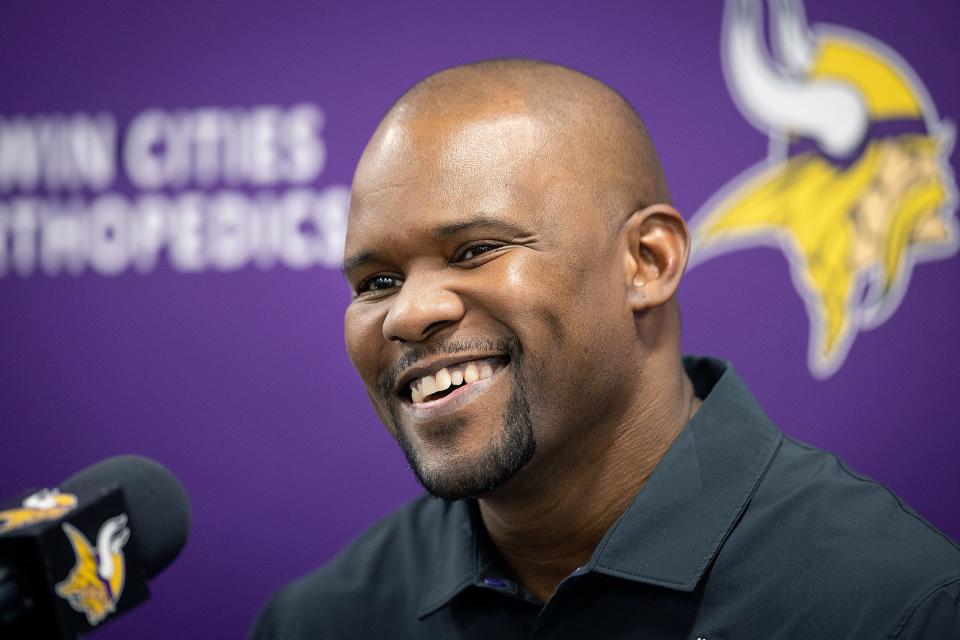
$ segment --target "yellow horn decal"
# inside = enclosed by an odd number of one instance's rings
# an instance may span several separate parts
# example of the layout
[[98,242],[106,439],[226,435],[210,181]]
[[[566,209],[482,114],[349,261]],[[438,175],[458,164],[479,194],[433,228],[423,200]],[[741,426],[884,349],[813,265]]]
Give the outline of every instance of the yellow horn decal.
[[874,51],[861,42],[825,34],[819,39],[818,54],[810,71],[810,78],[815,79],[832,78],[855,86],[865,101],[872,120],[923,118],[922,109],[911,82],[896,69],[878,52]]

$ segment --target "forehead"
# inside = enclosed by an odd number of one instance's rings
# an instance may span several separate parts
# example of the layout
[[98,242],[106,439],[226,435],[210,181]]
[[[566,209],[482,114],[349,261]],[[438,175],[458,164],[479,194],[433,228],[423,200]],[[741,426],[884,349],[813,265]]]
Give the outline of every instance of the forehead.
[[438,197],[454,198],[463,196],[465,187],[472,185],[483,187],[517,177],[518,165],[530,159],[545,145],[545,127],[530,115],[508,114],[461,121],[450,116],[425,117],[391,123],[378,132],[361,159],[354,181],[354,200],[362,206],[366,201],[379,195],[381,190],[399,187],[414,187],[426,181]]
[[555,198],[555,193],[577,187],[578,173],[571,168],[548,125],[526,113],[481,115],[465,120],[441,114],[432,117],[391,123],[379,130],[364,154],[355,176],[347,238],[347,255],[380,234],[394,234],[407,228],[449,224],[461,218],[483,216],[535,217],[544,213],[544,204]]

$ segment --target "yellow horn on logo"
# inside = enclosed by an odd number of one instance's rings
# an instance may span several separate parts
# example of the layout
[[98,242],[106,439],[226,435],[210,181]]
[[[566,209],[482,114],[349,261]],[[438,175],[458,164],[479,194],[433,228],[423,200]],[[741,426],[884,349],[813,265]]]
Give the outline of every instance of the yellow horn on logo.
[[[923,118],[923,110],[918,96],[919,90],[912,86],[913,82],[901,74],[886,61],[897,55],[891,51],[872,51],[865,42],[853,40],[836,35],[827,35],[821,38],[818,53],[810,71],[811,77],[823,80],[835,80],[854,85],[863,97],[869,114],[872,120],[912,119]],[[874,49],[887,48],[875,42]]]
[[[811,139],[831,155],[844,156],[855,150],[863,140],[868,126],[868,117],[864,100],[854,85],[829,78],[814,79],[782,73],[767,57],[763,43],[759,4],[751,0],[733,0],[727,4],[723,33],[724,70],[731,90],[744,114],[761,131],[778,133],[782,136],[796,135]],[[791,43],[786,48],[793,52],[791,63],[800,65],[806,55],[803,42],[795,42],[805,29],[804,25],[784,26],[782,17],[779,33]],[[772,8],[792,6],[788,4],[774,4]],[[787,14],[802,18],[802,13]]]

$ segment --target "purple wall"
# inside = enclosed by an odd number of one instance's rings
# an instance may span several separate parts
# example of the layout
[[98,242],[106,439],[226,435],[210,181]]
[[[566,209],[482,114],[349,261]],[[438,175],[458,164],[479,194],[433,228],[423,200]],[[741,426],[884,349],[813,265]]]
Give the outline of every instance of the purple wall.
[[[273,589],[323,562],[366,526],[419,491],[400,455],[372,412],[343,348],[342,313],[349,298],[327,243],[337,237],[342,191],[367,138],[391,101],[409,85],[438,68],[486,57],[516,55],[557,61],[589,72],[616,87],[641,110],[659,146],[676,205],[689,217],[733,177],[765,158],[768,140],[740,114],[724,82],[720,56],[722,5],[691,0],[677,3],[424,3],[268,3],[238,7],[205,3],[5,3],[0,13],[0,224],[4,239],[0,285],[0,424],[5,462],[0,467],[0,495],[55,482],[104,456],[131,451],[160,460],[181,478],[191,496],[195,525],[181,558],[152,584],[153,600],[107,627],[97,638],[239,638]],[[959,538],[960,442],[951,372],[960,362],[958,327],[960,262],[955,256],[916,265],[901,304],[884,324],[858,334],[836,374],[817,380],[807,365],[810,322],[783,253],[774,247],[727,253],[692,268],[682,287],[686,351],[728,356],[785,433],[842,455],[854,468],[883,482],[949,535]],[[956,39],[960,10],[949,0],[910,5],[892,0],[872,2],[806,0],[807,18],[863,31],[892,47],[915,69],[943,118],[960,118]],[[234,161],[198,160],[186,174],[175,165],[149,167],[151,149],[122,151],[138,117],[159,108],[174,141],[178,123],[237,135]],[[67,239],[30,257],[14,236],[56,214],[107,226],[98,249]],[[90,129],[62,129],[75,114],[107,114],[103,141],[115,124],[116,144],[106,156],[91,157]],[[45,174],[2,151],[19,134],[44,139]],[[146,221],[150,193],[168,209],[163,251],[150,250]],[[236,193],[248,213],[241,224],[225,213],[220,231],[210,231],[223,191]],[[290,117],[293,106],[318,106],[323,119]],[[256,207],[266,199],[282,203],[300,190],[308,195],[299,204]],[[264,156],[261,135],[278,139],[278,157]],[[97,210],[93,203],[113,192],[122,204]],[[79,152],[77,166],[49,159]],[[198,201],[201,214],[183,213]]]

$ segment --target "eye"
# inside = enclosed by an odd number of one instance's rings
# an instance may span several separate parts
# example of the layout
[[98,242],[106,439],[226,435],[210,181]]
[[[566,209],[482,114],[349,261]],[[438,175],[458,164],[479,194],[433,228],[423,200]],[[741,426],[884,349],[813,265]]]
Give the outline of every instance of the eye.
[[362,281],[357,288],[357,294],[361,295],[365,293],[370,293],[384,291],[400,286],[401,280],[399,277],[383,274],[378,274]]
[[497,249],[500,245],[488,242],[479,242],[465,247],[458,252],[455,256],[454,261],[468,261],[476,258],[481,255]]

